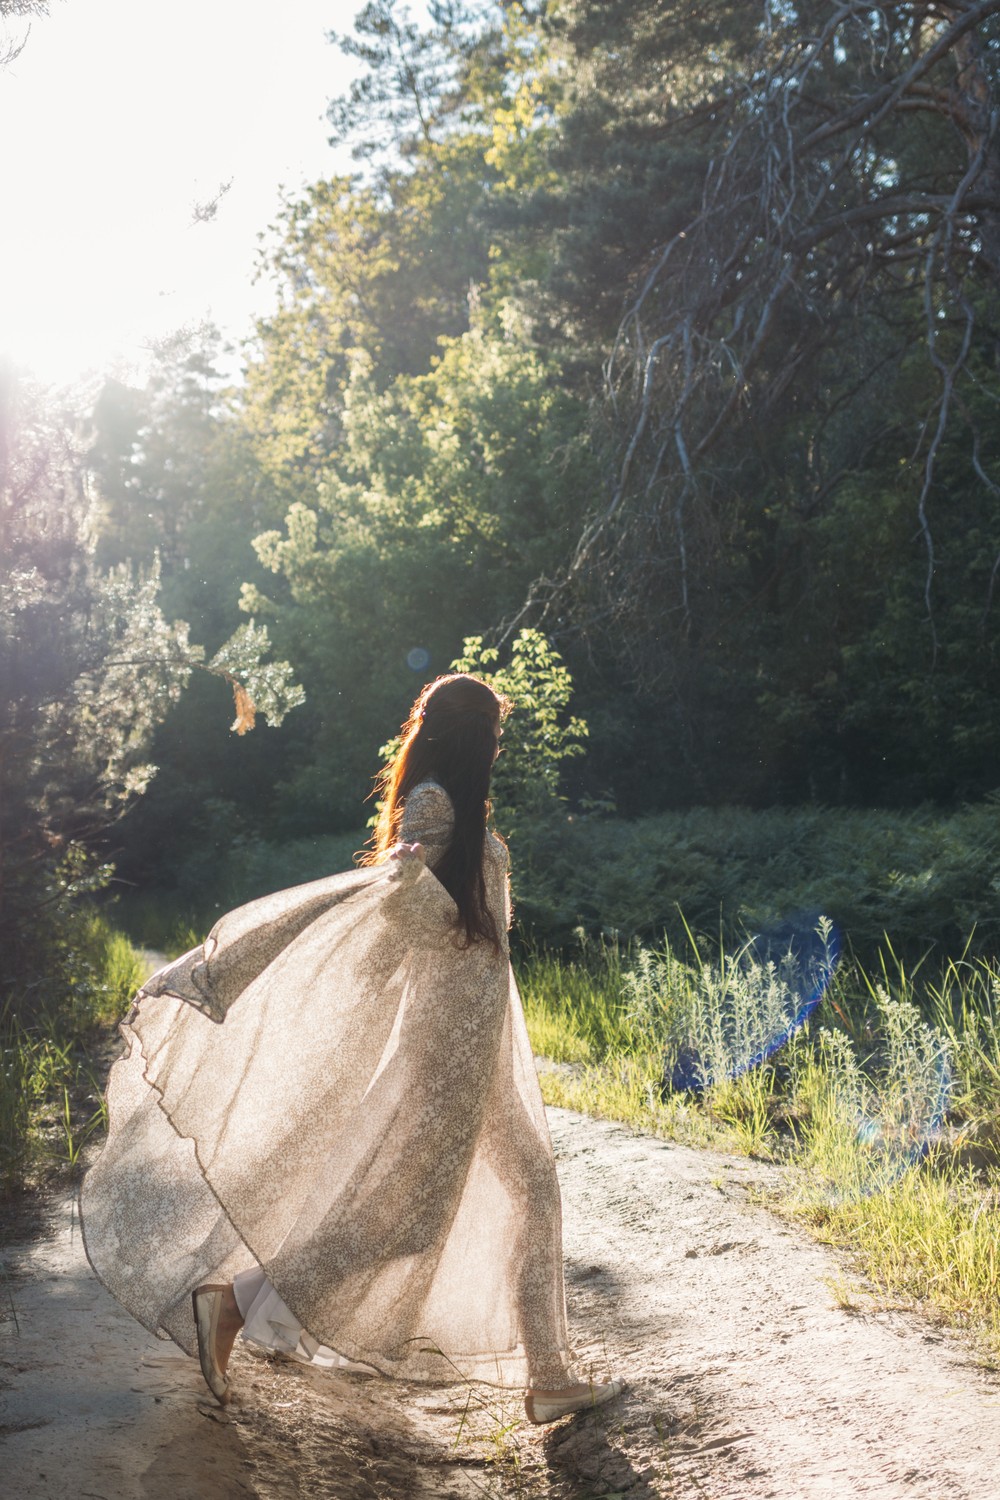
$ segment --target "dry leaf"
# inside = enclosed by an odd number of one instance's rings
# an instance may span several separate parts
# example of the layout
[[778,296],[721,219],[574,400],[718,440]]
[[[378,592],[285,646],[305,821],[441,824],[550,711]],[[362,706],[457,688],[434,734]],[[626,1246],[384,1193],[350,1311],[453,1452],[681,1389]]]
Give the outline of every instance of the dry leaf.
[[232,682],[236,713],[236,717],[231,727],[231,731],[241,736],[254,728],[256,711],[255,705],[250,695],[244,686],[237,681]]

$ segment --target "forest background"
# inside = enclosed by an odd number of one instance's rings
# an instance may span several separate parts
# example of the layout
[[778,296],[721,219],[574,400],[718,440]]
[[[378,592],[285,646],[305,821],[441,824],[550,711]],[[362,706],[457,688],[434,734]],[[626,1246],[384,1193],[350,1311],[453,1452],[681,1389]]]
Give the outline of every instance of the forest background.
[[[148,385],[56,394],[6,370],[0,424],[1,914],[6,1002],[21,1013],[80,965],[79,913],[101,892],[135,936],[155,945],[262,891],[343,867],[360,843],[377,753],[421,685],[456,661],[512,674],[521,707],[498,778],[498,824],[511,835],[522,935],[558,946],[602,930],[629,939],[809,910],[829,914],[863,952],[888,932],[911,951],[996,950],[1000,849],[997,574],[999,570],[1000,0],[866,5],[819,0],[554,0],[432,4],[419,27],[396,0],[372,0],[340,42],[361,64],[353,90],[328,110],[333,138],[353,144],[357,170],[287,198],[260,254],[275,297],[234,382],[212,329],[186,330],[162,347]],[[249,733],[253,705],[276,726]]]

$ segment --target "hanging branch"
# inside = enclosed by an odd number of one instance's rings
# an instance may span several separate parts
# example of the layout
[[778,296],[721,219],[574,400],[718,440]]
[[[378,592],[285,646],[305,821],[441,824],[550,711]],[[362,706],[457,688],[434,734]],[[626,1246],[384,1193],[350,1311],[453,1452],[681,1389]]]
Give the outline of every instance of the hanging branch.
[[[685,635],[699,623],[691,581],[730,522],[740,465],[760,420],[778,410],[797,377],[829,344],[841,319],[870,319],[894,348],[873,347],[857,388],[913,348],[913,313],[923,296],[926,358],[939,387],[920,419],[914,518],[926,552],[925,599],[932,667],[936,659],[934,526],[938,457],[953,426],[987,297],[994,299],[1000,270],[1000,101],[996,77],[1000,0],[872,5],[844,0],[810,36],[793,9],[766,4],[752,52],[712,95],[667,118],[678,142],[700,141],[706,157],[700,205],[687,224],[637,264],[624,312],[604,367],[605,406],[599,416],[611,461],[606,497],[586,520],[567,564],[557,576],[538,580],[516,622],[572,616],[584,632],[598,619],[613,621],[623,654],[646,683],[667,668],[648,651],[650,617],[676,620]],[[899,159],[908,121],[916,112],[934,133],[917,167]],[[981,460],[981,435],[966,412],[970,471],[992,491]]]

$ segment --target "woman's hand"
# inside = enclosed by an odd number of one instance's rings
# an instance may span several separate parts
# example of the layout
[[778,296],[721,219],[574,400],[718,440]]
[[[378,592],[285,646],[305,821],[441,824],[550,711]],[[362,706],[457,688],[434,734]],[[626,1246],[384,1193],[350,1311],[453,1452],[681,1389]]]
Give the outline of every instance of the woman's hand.
[[425,863],[425,857],[423,845],[418,842],[411,844],[401,842],[393,847],[389,855],[389,859],[400,860],[411,858],[417,858],[421,863]]

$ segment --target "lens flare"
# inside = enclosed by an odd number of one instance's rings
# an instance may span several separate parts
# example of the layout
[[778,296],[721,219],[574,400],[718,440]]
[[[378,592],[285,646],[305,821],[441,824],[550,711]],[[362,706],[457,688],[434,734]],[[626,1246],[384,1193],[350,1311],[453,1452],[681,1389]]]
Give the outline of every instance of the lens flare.
[[413,672],[423,672],[429,664],[430,654],[424,647],[414,647],[407,653],[406,660],[407,665]]
[[[951,1051],[946,1037],[924,1020],[916,1006],[878,986],[871,997],[875,1013],[861,1042],[840,1029],[819,1028],[808,1048],[794,1050],[789,1057],[789,1088],[801,1111],[798,1136],[810,1168],[804,1195],[829,1204],[855,1202],[888,1189],[925,1158],[943,1132],[955,1087]],[[630,1022],[641,1045],[664,1055],[661,1094],[700,1094],[768,1062],[800,1031],[827,991],[840,957],[840,935],[827,917],[806,914],[766,928],[717,962],[684,963],[670,950],[640,952],[623,985]]]
[[735,955],[725,957],[718,966],[702,965],[694,974],[686,973],[687,984],[660,1008],[667,1023],[667,1053],[663,1086],[665,1092],[702,1092],[714,1084],[737,1077],[770,1059],[798,1032],[823,998],[839,959],[841,941],[832,921],[816,913],[782,922],[756,933]]

